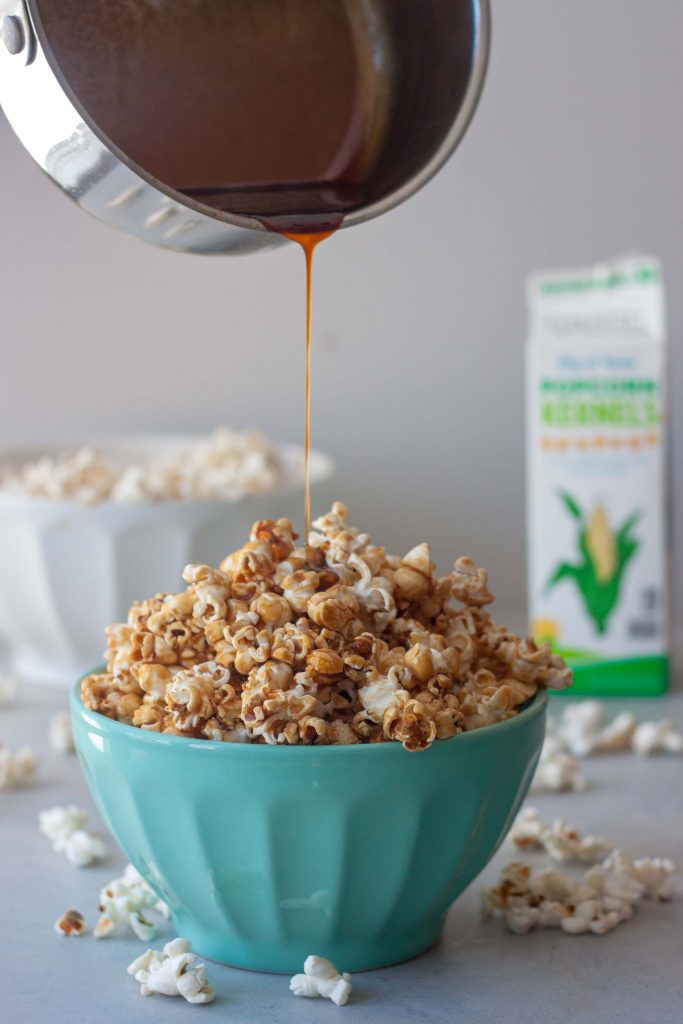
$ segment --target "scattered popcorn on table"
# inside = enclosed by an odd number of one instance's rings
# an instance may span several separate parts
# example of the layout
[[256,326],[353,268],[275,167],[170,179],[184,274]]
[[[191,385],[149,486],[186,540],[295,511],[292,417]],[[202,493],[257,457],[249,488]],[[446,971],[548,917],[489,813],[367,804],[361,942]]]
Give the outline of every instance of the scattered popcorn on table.
[[533,778],[530,790],[532,793],[541,792],[584,791],[588,786],[587,780],[581,773],[577,759],[565,751],[559,738],[554,734],[551,721],[548,719],[546,735],[537,769]]
[[281,482],[282,474],[276,449],[260,434],[220,428],[207,438],[199,438],[193,443],[170,453],[149,458],[143,463],[124,466],[88,447],[53,458],[47,456],[5,470],[0,477],[0,490],[52,500],[71,500],[85,505],[108,501],[126,503],[167,501],[214,500],[236,501],[249,494],[259,494],[273,489]]
[[576,903],[570,915],[562,919],[560,926],[566,933],[574,935],[590,932],[599,935],[603,935],[610,931],[619,924],[630,919],[633,915],[633,907],[629,902],[615,897],[606,896],[601,898],[589,898]]
[[634,904],[646,893],[646,888],[640,878],[633,861],[621,850],[614,850],[603,863],[592,868],[585,873],[584,880],[590,887],[595,895],[608,897]]
[[677,730],[671,721],[665,719],[658,721],[649,721],[639,724],[636,728],[632,738],[632,747],[637,754],[648,756],[658,753],[683,754],[683,734]]
[[544,828],[542,838],[542,845],[546,852],[555,860],[563,862],[592,862],[606,857],[612,849],[612,844],[603,838],[591,835],[583,836],[574,828],[568,825],[561,819],[556,819],[552,826]]
[[214,990],[208,983],[205,965],[197,963],[198,958],[196,954],[192,953],[189,941],[182,938],[176,938],[164,946],[162,951],[149,949],[129,965],[127,970],[141,985],[141,994],[145,996],[160,994],[171,996],[181,996],[191,1003],[203,1004],[212,1002],[215,996]]
[[93,933],[96,938],[104,938],[129,926],[137,937],[147,942],[157,934],[157,925],[146,918],[143,911],[147,909],[155,910],[167,919],[171,916],[167,906],[156,894],[132,865],[128,864],[122,876],[112,881],[100,891],[99,906],[101,916],[94,929]]
[[57,806],[39,813],[39,826],[41,833],[49,839],[55,852],[64,853],[68,861],[78,867],[89,866],[105,857],[107,850],[104,840],[83,830],[87,819],[87,812],[73,805],[66,807]]
[[132,606],[127,623],[110,626],[107,672],[85,678],[80,695],[89,709],[143,729],[217,741],[280,744],[309,744],[399,741],[409,751],[423,750],[437,740],[508,719],[542,687],[561,689],[571,684],[571,671],[547,646],[521,639],[495,624],[485,606],[492,600],[485,571],[462,557],[452,573],[437,579],[427,544],[418,545],[401,559],[370,543],[369,536],[346,524],[347,509],[338,502],[328,514],[315,521],[307,546],[295,547],[296,535],[289,520],[255,522],[248,543],[223,561],[219,569],[189,564],[183,574],[188,589],[176,595],[162,594]]
[[544,849],[553,859],[566,862],[576,861],[587,862],[603,859],[609,854],[613,847],[606,839],[589,835],[583,837],[576,828],[568,825],[558,817],[550,827],[539,820],[538,812],[532,808],[527,808],[519,814],[510,831],[509,838],[517,847],[524,849]]
[[566,705],[563,710],[556,731],[558,739],[564,749],[568,749],[575,757],[584,757],[592,752],[595,739],[603,725],[605,721],[605,708],[600,700],[580,700]]
[[636,718],[631,712],[622,712],[611,723],[606,723],[606,712],[604,704],[596,699],[569,703],[564,709],[557,730],[558,738],[574,756],[581,758],[596,753],[629,749],[632,737],[636,727]]
[[602,865],[594,868],[585,876],[597,890],[615,896],[634,901],[644,895],[659,901],[668,901],[675,895],[675,887],[673,878],[676,868],[673,862],[667,859],[646,857],[633,861],[622,850],[615,850]]
[[48,737],[50,745],[56,752],[65,755],[75,752],[70,716],[68,712],[62,711],[54,714],[50,720],[48,730]]
[[62,935],[72,937],[77,937],[83,934],[85,930],[85,920],[82,914],[75,910],[71,910],[64,913],[54,925],[56,931]]
[[630,749],[637,722],[635,715],[628,711],[623,711],[601,729],[595,738],[592,753],[604,753],[622,751]]
[[591,933],[602,935],[633,916],[634,906],[645,896],[661,900],[670,899],[674,891],[672,877],[675,867],[671,861],[647,858],[634,862],[622,850],[614,850],[602,863],[588,870],[579,880],[556,870],[549,870],[533,873],[530,866],[516,862],[507,865],[501,872],[498,885],[482,892],[482,911],[484,916],[502,918],[510,932],[523,934],[537,927],[560,927],[569,934]]
[[537,810],[533,808],[525,808],[519,813],[508,834],[508,839],[520,848],[540,849],[542,845],[542,836],[546,826],[540,821]]
[[656,900],[665,901],[671,899],[675,892],[675,884],[672,877],[676,869],[674,864],[670,859],[652,858],[645,857],[634,861],[632,869],[638,881],[643,885],[648,896]]
[[608,722],[605,704],[598,700],[586,700],[570,703],[564,708],[556,731],[549,725],[551,741],[547,739],[548,752],[544,751],[546,758],[555,757],[560,760],[562,753],[581,758],[596,754],[631,750],[647,756],[658,752],[676,754],[683,754],[683,735],[669,720],[638,722],[636,717],[631,711],[622,711]]
[[347,973],[340,973],[334,965],[329,960],[313,955],[309,955],[304,962],[304,973],[293,976],[290,981],[290,989],[296,996],[309,997],[321,997],[329,999],[339,1006],[346,1005],[352,989],[351,980],[351,975]]
[[574,828],[568,825],[561,819],[556,819],[552,826],[543,828],[542,844],[546,851],[553,859],[564,862],[578,861],[583,862],[592,862],[606,857],[612,849],[612,844],[603,838],[590,835],[583,836]]
[[0,706],[13,703],[18,690],[18,683],[12,678],[3,674],[0,674]]
[[19,747],[14,753],[8,748],[0,745],[0,790],[12,788],[23,784],[33,779],[37,771],[37,760],[31,748],[27,746]]

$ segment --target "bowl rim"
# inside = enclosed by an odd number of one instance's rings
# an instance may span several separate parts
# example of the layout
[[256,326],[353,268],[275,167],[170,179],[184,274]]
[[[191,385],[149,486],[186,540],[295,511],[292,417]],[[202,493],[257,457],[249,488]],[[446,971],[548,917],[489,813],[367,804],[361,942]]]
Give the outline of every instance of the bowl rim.
[[[71,689],[70,702],[72,717],[78,717],[101,732],[110,731],[115,735],[146,745],[190,751],[202,750],[222,752],[220,756],[235,756],[236,751],[250,749],[249,757],[272,757],[272,752],[287,749],[290,757],[315,756],[359,756],[360,751],[372,752],[371,756],[413,755],[397,742],[341,745],[343,744],[305,745],[235,743],[159,733],[126,724],[86,708],[80,697],[80,688],[83,679],[92,674],[100,673],[106,666],[98,666],[81,676]],[[435,740],[429,751],[441,750],[455,741],[459,743],[480,741],[487,736],[500,735],[503,731],[510,733],[523,728],[532,721],[545,713],[548,705],[548,690],[540,686],[536,693],[515,716],[478,729],[460,733],[445,740]],[[418,751],[424,756],[428,751]]]
[[[178,451],[209,438],[214,431],[189,432],[155,431],[114,431],[109,433],[92,433],[88,439],[79,439],[70,435],[58,436],[50,440],[36,441],[29,438],[23,443],[0,446],[0,465],[33,461],[42,456],[55,457],[62,453],[88,448],[107,454],[138,451],[141,458]],[[48,509],[87,509],[92,514],[94,510],[169,509],[189,506],[198,507],[238,507],[251,500],[259,500],[270,496],[289,495],[304,487],[305,480],[303,470],[300,477],[289,471],[279,483],[266,491],[246,494],[234,500],[224,498],[186,499],[167,499],[156,501],[119,502],[108,500],[87,504],[70,497],[56,499],[4,490],[0,484],[0,507],[32,506]],[[331,478],[336,468],[334,459],[321,449],[311,448],[311,484],[319,484]],[[263,435],[277,456],[286,464],[288,460],[301,458],[303,467],[304,447],[299,444]],[[234,428],[240,432],[259,432],[254,428]]]

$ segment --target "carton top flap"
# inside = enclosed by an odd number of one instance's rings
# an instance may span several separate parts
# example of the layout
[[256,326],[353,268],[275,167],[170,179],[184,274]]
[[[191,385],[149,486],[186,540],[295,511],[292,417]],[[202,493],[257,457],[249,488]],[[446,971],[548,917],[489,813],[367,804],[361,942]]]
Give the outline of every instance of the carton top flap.
[[527,280],[528,338],[529,343],[568,342],[578,344],[600,342],[646,341],[657,345],[666,341],[665,302],[661,262],[653,256],[641,254],[628,254],[607,262],[566,270],[544,271],[531,274]]

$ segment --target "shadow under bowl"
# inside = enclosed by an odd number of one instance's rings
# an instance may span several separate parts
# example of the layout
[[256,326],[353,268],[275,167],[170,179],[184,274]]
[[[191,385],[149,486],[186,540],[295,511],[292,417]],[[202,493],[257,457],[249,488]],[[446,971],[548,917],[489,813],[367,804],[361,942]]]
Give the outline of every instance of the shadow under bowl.
[[71,696],[74,737],[83,770],[100,811],[128,858],[171,909],[176,929],[201,956],[240,968],[294,974],[311,952],[329,958],[342,970],[359,971],[390,965],[418,955],[439,940],[449,906],[487,864],[505,836],[527,792],[543,744],[547,695],[543,690],[513,719],[435,743],[429,750],[410,754],[398,743],[340,746],[276,746],[224,743],[158,734],[118,723],[84,708],[76,685]]

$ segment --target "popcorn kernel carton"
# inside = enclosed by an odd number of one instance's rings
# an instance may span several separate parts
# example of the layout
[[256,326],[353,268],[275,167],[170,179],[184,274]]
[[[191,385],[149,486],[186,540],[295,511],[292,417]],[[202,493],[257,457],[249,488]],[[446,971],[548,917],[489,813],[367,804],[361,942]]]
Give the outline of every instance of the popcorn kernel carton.
[[530,627],[536,641],[547,641],[575,668],[575,691],[594,694],[652,695],[667,689],[667,563],[665,489],[665,370],[666,350],[664,296],[660,263],[650,256],[628,256],[609,263],[576,270],[533,274],[528,281],[527,408],[527,506]]

